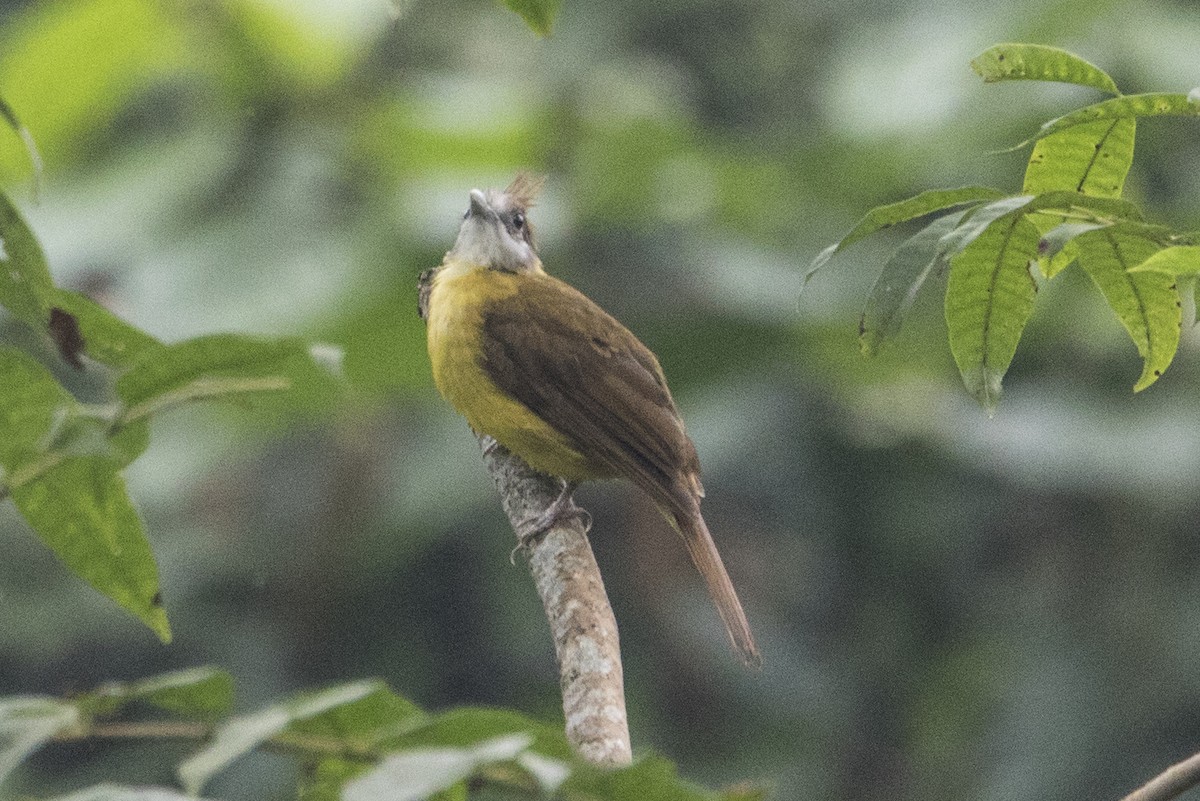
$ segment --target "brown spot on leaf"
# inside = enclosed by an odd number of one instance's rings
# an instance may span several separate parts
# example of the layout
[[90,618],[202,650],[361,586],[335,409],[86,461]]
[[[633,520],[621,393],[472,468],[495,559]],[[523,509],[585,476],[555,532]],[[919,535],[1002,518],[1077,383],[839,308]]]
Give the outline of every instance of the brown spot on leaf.
[[82,370],[83,366],[81,355],[84,351],[85,343],[76,317],[60,308],[55,307],[51,309],[48,327],[48,332],[55,343],[63,359],[74,368]]

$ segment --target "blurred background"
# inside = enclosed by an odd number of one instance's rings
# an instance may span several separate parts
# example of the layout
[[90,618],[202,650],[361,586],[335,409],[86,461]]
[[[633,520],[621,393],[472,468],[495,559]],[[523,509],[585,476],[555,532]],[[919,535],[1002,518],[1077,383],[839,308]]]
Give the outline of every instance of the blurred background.
[[[61,693],[203,663],[230,669],[246,712],[305,688],[376,675],[426,708],[502,704],[555,723],[562,716],[551,642],[527,570],[508,561],[514,542],[468,429],[431,387],[414,281],[450,247],[471,187],[503,187],[521,167],[547,174],[548,188],[534,216],[546,265],[621,318],[659,354],[705,465],[706,513],[766,655],[761,675],[740,667],[681,545],[647,501],[621,484],[585,487],[594,544],[621,627],[634,747],[663,751],[689,776],[712,787],[749,779],[775,785],[778,799],[1115,799],[1200,745],[1200,363],[1192,329],[1173,368],[1146,393],[1130,393],[1141,368],[1134,347],[1086,277],[1072,269],[1043,290],[992,420],[965,394],[948,349],[936,287],[919,301],[898,341],[872,361],[857,352],[857,312],[898,234],[858,243],[800,291],[805,264],[871,207],[935,187],[982,184],[1018,191],[1027,153],[1001,153],[1046,119],[1100,98],[1087,90],[1023,83],[985,87],[967,66],[974,54],[1001,40],[1065,46],[1110,71],[1124,91],[1187,91],[1200,82],[1200,20],[1190,3],[1161,0],[966,3],[943,0],[565,2],[551,39],[538,40],[516,16],[487,0],[222,0],[10,0],[0,6],[0,92],[34,133],[47,166],[37,203],[18,138],[0,130],[0,181],[29,217],[60,284],[89,291],[134,324],[169,342],[220,331],[302,336],[344,348],[348,390],[332,409],[208,407],[177,411],[156,421],[151,449],[127,470],[159,562],[176,640],[169,647],[61,567],[11,508],[0,507],[0,694]],[[1127,193],[1155,219],[1187,229],[1200,218],[1200,128],[1192,120],[1143,121]],[[173,747],[56,747],[33,761],[14,790],[43,794],[102,780],[169,783]],[[231,800],[287,797],[290,762],[260,754],[243,760],[207,792]],[[72,377],[81,397],[103,395],[103,380]]]

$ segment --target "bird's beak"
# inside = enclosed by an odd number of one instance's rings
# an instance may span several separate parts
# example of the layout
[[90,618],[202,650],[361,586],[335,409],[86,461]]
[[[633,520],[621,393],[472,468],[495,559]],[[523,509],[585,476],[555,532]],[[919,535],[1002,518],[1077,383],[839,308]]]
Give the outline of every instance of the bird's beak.
[[482,191],[478,189],[472,189],[470,192],[469,216],[488,218],[494,216],[486,200]]

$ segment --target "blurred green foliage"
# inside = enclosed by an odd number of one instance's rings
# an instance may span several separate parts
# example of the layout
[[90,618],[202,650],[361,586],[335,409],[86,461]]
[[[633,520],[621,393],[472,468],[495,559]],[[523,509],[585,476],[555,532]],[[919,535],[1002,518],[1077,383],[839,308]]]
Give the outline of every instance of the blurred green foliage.
[[197,667],[127,683],[110,683],[72,699],[29,696],[0,700],[0,782],[28,753],[49,743],[118,738],[147,741],[173,739],[202,744],[174,768],[185,795],[166,788],[101,785],[56,800],[86,798],[96,801],[149,801],[196,797],[211,780],[256,748],[288,754],[303,767],[298,798],[353,801],[451,799],[491,792],[507,798],[543,798],[549,795],[582,801],[632,801],[662,799],[681,801],[762,801],[763,791],[746,786],[718,795],[681,780],[673,766],[661,758],[646,754],[634,764],[615,770],[597,770],[574,755],[561,730],[511,712],[467,707],[430,716],[377,681],[365,680],[299,694],[252,713],[227,718],[234,684],[228,672]]
[[[621,628],[635,750],[652,746],[705,785],[764,779],[784,798],[1115,798],[1195,747],[1200,559],[1195,543],[1200,477],[1194,331],[1185,330],[1171,374],[1135,398],[1128,391],[1139,357],[1088,279],[1072,268],[1043,291],[1006,379],[1006,405],[989,421],[961,391],[939,306],[918,297],[895,344],[867,362],[855,346],[857,314],[897,237],[860,242],[842,265],[799,294],[803,265],[872,207],[937,186],[1015,185],[1027,154],[995,154],[1082,99],[1071,88],[980,84],[967,62],[995,40],[1035,40],[1086,54],[1129,93],[1191,89],[1200,22],[1170,0],[1022,3],[1004,8],[923,1],[813,5],[783,2],[565,3],[547,39],[495,4],[461,0],[432,5],[349,2],[39,0],[0,7],[0,94],[41,147],[46,168],[39,204],[28,203],[29,156],[16,133],[0,130],[0,178],[43,247],[57,286],[81,293],[166,344],[222,332],[326,342],[344,351],[349,394],[315,403],[186,407],[153,418],[147,450],[123,472],[152,544],[175,640],[167,648],[57,564],[9,505],[0,506],[0,695],[52,696],[207,663],[223,665],[239,685],[237,712],[262,709],[305,688],[377,675],[426,710],[487,703],[519,709],[557,731],[561,714],[550,639],[529,580],[507,563],[512,542],[469,433],[430,387],[413,282],[449,248],[470,187],[505,185],[519,167],[548,173],[548,189],[534,216],[546,265],[615,313],[659,353],[705,464],[706,513],[766,653],[762,675],[745,675],[733,659],[686,556],[652,508],[624,487],[594,487],[581,499],[596,519],[592,537]],[[169,785],[184,748],[167,744],[56,745],[27,759],[4,791],[45,797],[101,782]],[[1124,195],[1168,226],[1192,231],[1200,208],[1200,137],[1189,120],[1144,122]],[[227,800],[278,797],[297,784],[295,763],[257,752],[234,762],[204,792]],[[52,345],[4,319],[0,339],[33,354],[82,404],[112,403],[110,376],[64,366]]]

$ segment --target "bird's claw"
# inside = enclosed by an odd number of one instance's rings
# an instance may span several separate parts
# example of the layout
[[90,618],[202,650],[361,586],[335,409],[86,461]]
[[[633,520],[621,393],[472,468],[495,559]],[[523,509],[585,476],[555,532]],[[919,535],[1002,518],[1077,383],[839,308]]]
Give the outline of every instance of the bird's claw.
[[556,524],[568,518],[578,518],[583,527],[585,535],[590,531],[592,524],[592,517],[589,512],[579,507],[574,503],[573,494],[576,484],[569,482],[563,482],[562,490],[554,502],[542,512],[527,519],[515,526],[518,544],[510,554],[510,561],[514,562],[518,551],[527,551]]

